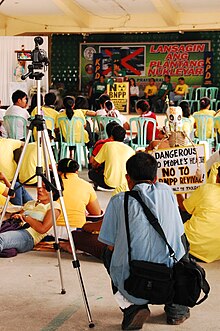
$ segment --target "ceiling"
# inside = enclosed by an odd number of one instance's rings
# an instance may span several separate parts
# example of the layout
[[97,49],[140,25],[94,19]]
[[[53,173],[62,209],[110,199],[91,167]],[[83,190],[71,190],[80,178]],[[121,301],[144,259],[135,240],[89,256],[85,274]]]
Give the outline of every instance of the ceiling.
[[120,32],[146,32],[208,30],[220,30],[220,0],[211,0],[207,1],[203,0],[39,0],[35,1],[25,0],[0,0],[0,35],[12,35],[41,32],[50,33],[50,32],[77,33]]

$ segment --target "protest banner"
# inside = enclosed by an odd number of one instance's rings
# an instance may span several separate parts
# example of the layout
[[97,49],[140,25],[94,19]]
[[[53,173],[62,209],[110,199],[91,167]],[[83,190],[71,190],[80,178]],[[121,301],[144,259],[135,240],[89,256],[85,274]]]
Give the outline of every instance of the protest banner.
[[[166,149],[153,151],[152,154],[157,160],[158,168],[157,177],[158,175],[158,181],[168,184],[173,190],[175,194],[182,193],[187,193],[194,190],[198,187],[206,182],[205,149],[204,145],[197,145],[195,146],[177,147]],[[198,154],[198,160],[199,168],[201,172],[201,180],[196,176],[197,168],[198,170],[197,159]]]
[[116,109],[120,111],[121,112],[128,113],[129,109],[129,83],[127,82],[114,82],[113,85],[109,84],[107,86],[107,93],[114,104]]
[[[126,72],[126,76],[134,78],[141,89],[143,89],[150,78],[154,78],[158,87],[163,80],[163,76],[167,74],[172,77],[172,84],[176,84],[180,76],[184,76],[187,84],[195,86],[202,86],[205,78],[205,82],[213,70],[213,66],[208,63],[210,58],[211,44],[210,40],[202,40],[200,41],[168,42],[138,43],[84,43],[80,44],[80,88],[82,91],[93,78],[93,72],[87,69],[93,64],[93,58],[94,54],[102,54],[102,72],[106,77],[110,77],[112,72],[112,63],[116,57],[120,59],[121,69]],[[211,72],[207,75],[207,69]]]

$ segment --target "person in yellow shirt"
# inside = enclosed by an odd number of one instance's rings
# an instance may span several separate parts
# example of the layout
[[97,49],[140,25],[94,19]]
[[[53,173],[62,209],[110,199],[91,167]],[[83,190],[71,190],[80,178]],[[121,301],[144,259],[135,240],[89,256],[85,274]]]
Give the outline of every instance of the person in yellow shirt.
[[174,91],[172,92],[170,92],[170,101],[171,101],[175,104],[173,105],[178,105],[178,101],[179,103],[185,96],[188,92],[188,86],[189,85],[185,84],[185,80],[184,77],[180,77],[178,80],[178,84],[176,86]]
[[[60,174],[63,181],[64,189],[63,195],[70,227],[73,229],[80,228],[85,224],[86,220],[86,213],[97,216],[101,215],[101,208],[100,208],[96,193],[93,188],[91,184],[84,180],[78,177],[78,173],[79,165],[76,161],[69,158],[64,158],[59,161],[57,167],[59,175]],[[65,228],[65,222],[62,213],[57,222],[57,226]]]
[[[193,115],[209,115],[214,117],[216,113],[215,112],[214,110],[210,110],[210,100],[208,97],[204,97],[200,99],[200,111],[194,112]],[[209,138],[210,138],[212,134],[213,125],[213,120],[210,120],[210,118],[207,122],[206,137]],[[198,137],[198,121],[195,117],[195,128],[196,126],[195,136]]]
[[10,182],[11,182],[14,176],[17,166],[17,164],[14,159],[14,151],[18,149],[24,145],[23,141],[13,139],[1,138],[0,136],[0,156],[1,154],[0,161],[0,171],[3,172]]
[[[73,237],[76,250],[77,249],[83,250],[95,256],[100,258],[103,247],[103,244],[97,242],[97,234],[91,235],[88,236],[84,228],[87,230],[87,225],[92,224],[86,220],[93,218],[94,227],[100,228],[101,221],[103,216],[96,194],[91,184],[84,180],[78,177],[78,173],[79,165],[76,161],[69,158],[63,158],[58,163],[58,172],[62,179],[64,187],[63,195],[69,224]],[[66,251],[71,253],[71,247],[68,238],[68,236],[65,225],[65,220],[62,213],[57,221],[56,229],[58,238],[68,241],[60,243],[61,248]],[[54,235],[50,230],[50,234]]]
[[[25,153],[23,157],[23,158],[19,173],[19,180],[23,183],[34,175],[36,174],[37,160],[37,142],[32,142],[27,145]],[[33,185],[37,183],[37,176],[36,176],[27,182],[28,185]],[[43,152],[42,154],[42,160],[43,158]],[[44,163],[43,165],[43,170],[44,168]]]
[[[54,131],[55,127],[56,119],[59,113],[54,109],[54,105],[56,101],[56,97],[55,93],[50,92],[46,94],[45,93],[44,101],[44,105],[41,106],[41,114],[44,116],[46,116],[45,120],[47,128],[48,130],[49,128],[52,132],[53,137],[55,137],[55,135]],[[32,118],[33,117],[37,114],[37,107],[35,107],[31,114]],[[34,129],[34,137],[36,141],[36,132]],[[47,119],[47,118],[47,117],[52,119],[53,120]]]
[[194,137],[194,129],[195,119],[191,114],[191,112],[189,104],[187,100],[185,101],[181,101],[179,105],[181,107],[183,116],[182,119],[182,131],[184,131],[187,135],[189,138],[193,139]]
[[150,107],[151,109],[152,105],[152,98],[156,95],[158,90],[156,85],[155,84],[155,79],[150,77],[149,82],[146,86],[144,90],[144,97],[149,101]]
[[218,169],[220,166],[220,162],[214,162],[211,167],[210,169],[210,173],[209,171],[208,174],[207,183],[216,183],[216,177],[218,173]]
[[220,109],[219,109],[214,116],[216,119],[217,117],[217,119],[214,124],[215,132],[216,130],[216,135],[218,135],[217,140],[219,143],[220,139]]
[[[47,191],[44,183],[42,183],[42,187],[37,187],[37,202],[33,201],[30,201],[26,203],[20,213],[13,215],[13,218],[17,219],[25,223],[30,224],[28,228],[11,231],[4,232],[0,234],[0,253],[6,249],[14,248],[20,253],[26,252],[32,250],[34,246],[42,240],[47,234],[47,233],[52,226],[52,213],[50,201],[50,195]],[[58,202],[54,201],[54,212],[56,220],[60,214],[60,206]],[[60,196],[55,192],[53,198],[55,200]],[[52,184],[56,185],[54,181],[52,180]]]
[[[61,119],[68,119],[69,121],[74,117],[78,117],[82,119],[84,124],[84,128],[82,127],[81,122],[77,122],[74,128],[75,132],[74,131],[75,141],[78,142],[82,142],[81,139],[81,131],[84,129],[84,140],[85,144],[89,144],[89,138],[88,133],[85,129],[86,125],[86,121],[84,116],[81,110],[79,109],[74,110],[75,102],[75,98],[72,96],[66,96],[63,100],[63,104],[65,108],[62,112],[57,115],[55,127],[62,131],[61,132],[64,140],[67,140],[67,135],[69,134],[66,130],[66,126],[64,121],[60,121],[60,128],[58,124],[60,118]],[[70,154],[70,157],[72,157],[72,154]]]
[[[21,184],[17,181],[15,184],[14,188],[14,192],[10,192],[10,198],[11,196],[9,203],[16,205],[22,206],[23,205],[27,202],[33,200],[33,199],[31,196]],[[6,201],[6,198],[5,198],[9,193],[9,189],[11,188],[11,184],[3,172],[0,172],[0,205],[4,205]]]
[[216,179],[216,183],[206,183],[195,190],[190,196],[190,197],[184,200],[183,196],[178,194],[177,196],[180,208],[183,211],[187,211],[191,216],[184,224],[185,228],[185,232],[190,245],[190,254],[199,259],[205,262],[212,262],[220,259],[220,206],[219,202],[220,198],[220,167],[218,167],[218,171]]
[[[106,142],[102,147],[99,152],[93,160],[92,165],[92,169],[89,170],[89,177],[94,183],[95,187],[99,186],[106,189],[112,189],[117,187],[126,182],[125,173],[126,175],[126,162],[129,158],[135,154],[134,150],[130,147],[123,143],[125,136],[126,132],[124,128],[118,125],[113,128],[111,135],[112,141],[110,142]],[[100,165],[104,163],[104,170]]]
[[0,172],[0,180],[3,182],[0,182],[0,205],[4,205],[6,200],[6,198],[8,195],[9,190],[11,185],[10,186],[10,182],[9,182],[4,174],[5,173]]

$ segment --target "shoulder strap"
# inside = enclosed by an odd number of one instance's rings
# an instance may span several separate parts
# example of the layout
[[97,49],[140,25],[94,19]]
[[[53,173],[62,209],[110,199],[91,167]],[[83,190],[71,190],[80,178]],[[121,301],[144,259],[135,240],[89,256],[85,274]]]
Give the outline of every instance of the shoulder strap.
[[125,192],[124,203],[125,222],[127,238],[128,248],[128,256],[129,264],[130,266],[131,258],[131,254],[130,237],[129,223],[128,218],[128,199],[129,195],[128,193],[130,192]]
[[139,202],[142,207],[145,214],[149,222],[153,227],[158,234],[159,234],[166,244],[169,250],[170,257],[173,257],[174,261],[175,259],[175,253],[172,248],[169,244],[167,240],[163,230],[160,225],[157,218],[153,214],[143,201],[137,191],[129,191],[125,193],[124,207],[125,213],[125,219],[127,235],[129,252],[127,253],[130,254],[131,249],[129,248],[130,244],[130,236],[128,218],[128,196],[131,196]]

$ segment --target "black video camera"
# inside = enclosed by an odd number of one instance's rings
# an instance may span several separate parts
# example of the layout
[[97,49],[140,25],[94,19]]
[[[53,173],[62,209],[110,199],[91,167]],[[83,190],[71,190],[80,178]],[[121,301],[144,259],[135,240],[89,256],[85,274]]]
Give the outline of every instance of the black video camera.
[[31,52],[31,59],[33,63],[34,68],[40,68],[43,64],[47,66],[49,63],[49,61],[45,50],[38,48],[40,47],[38,46],[43,44],[43,38],[39,36],[34,38],[35,45],[35,49]]

